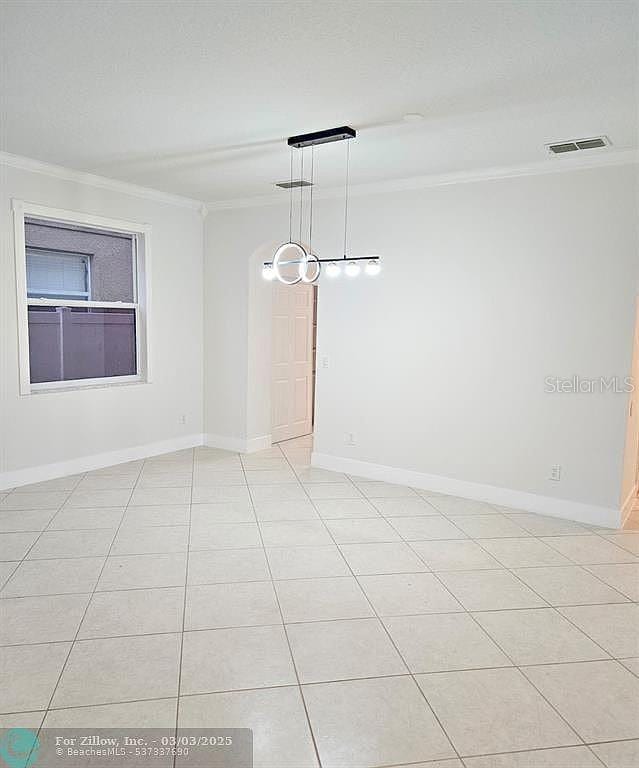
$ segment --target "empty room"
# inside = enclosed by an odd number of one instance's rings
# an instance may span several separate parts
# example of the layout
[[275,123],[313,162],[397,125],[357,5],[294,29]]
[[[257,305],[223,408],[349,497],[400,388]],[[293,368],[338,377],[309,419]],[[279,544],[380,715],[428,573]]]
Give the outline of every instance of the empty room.
[[637,768],[639,764],[639,2],[625,0],[0,0],[0,768]]

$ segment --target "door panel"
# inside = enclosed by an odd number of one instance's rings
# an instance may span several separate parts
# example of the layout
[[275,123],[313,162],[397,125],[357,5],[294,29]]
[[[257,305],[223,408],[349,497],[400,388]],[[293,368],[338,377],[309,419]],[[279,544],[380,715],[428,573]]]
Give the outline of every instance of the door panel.
[[297,314],[293,320],[293,348],[293,361],[297,364],[305,365],[309,360],[309,356],[312,351],[309,347],[308,340],[308,315],[300,316]]
[[272,423],[273,429],[278,428],[287,428],[288,424],[288,380],[275,380],[272,385]]
[[313,335],[314,291],[312,286],[300,284],[296,286],[273,285],[272,364],[272,442],[279,442],[308,434],[312,431],[313,363]]
[[274,317],[273,340],[273,354],[272,359],[274,364],[288,365],[289,360],[288,335],[288,325],[289,321],[287,315],[278,315]]
[[305,422],[308,417],[309,409],[309,403],[308,399],[309,389],[309,381],[307,376],[302,378],[296,378],[294,384],[294,405],[293,420],[295,424],[300,424],[300,422]]

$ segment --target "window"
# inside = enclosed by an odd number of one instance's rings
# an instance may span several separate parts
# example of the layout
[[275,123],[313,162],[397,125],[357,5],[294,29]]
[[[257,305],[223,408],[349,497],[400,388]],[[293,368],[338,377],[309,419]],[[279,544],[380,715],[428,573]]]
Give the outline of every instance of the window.
[[20,308],[20,353],[21,393],[26,394],[39,390],[145,381],[149,381],[147,319],[148,311],[149,247],[150,232],[147,227],[98,217],[56,210],[14,201],[18,304]]
[[90,300],[90,278],[89,255],[49,251],[27,245],[26,250],[27,282],[27,298],[50,298]]

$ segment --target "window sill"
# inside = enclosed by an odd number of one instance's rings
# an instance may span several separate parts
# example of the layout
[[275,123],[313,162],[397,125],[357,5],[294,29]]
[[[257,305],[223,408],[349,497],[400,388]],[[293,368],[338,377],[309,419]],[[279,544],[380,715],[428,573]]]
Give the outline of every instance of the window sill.
[[142,376],[125,376],[108,378],[88,380],[79,380],[60,382],[44,382],[30,385],[30,390],[22,395],[30,395],[49,394],[57,392],[79,391],[83,390],[98,389],[142,385],[150,383],[148,379]]

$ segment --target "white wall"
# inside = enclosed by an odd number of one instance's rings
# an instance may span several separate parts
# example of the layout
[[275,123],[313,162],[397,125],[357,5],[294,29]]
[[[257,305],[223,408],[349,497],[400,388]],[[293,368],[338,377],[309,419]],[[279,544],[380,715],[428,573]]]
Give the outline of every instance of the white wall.
[[261,279],[261,263],[268,260],[279,241],[278,235],[285,223],[288,233],[288,209],[268,207],[248,210],[230,210],[210,213],[206,219],[204,284],[205,294],[205,385],[204,390],[205,412],[205,431],[211,444],[235,450],[242,450],[268,442],[270,430],[270,286]]
[[[199,210],[0,164],[0,230],[2,234],[0,257],[0,420],[0,488],[66,473],[102,455],[108,464],[109,455],[119,453],[124,457],[191,444],[202,434],[203,345],[202,282],[203,224]],[[153,372],[152,383],[19,396],[15,282],[11,198],[152,225],[152,259],[151,356]]]
[[[322,461],[341,458],[589,505],[602,511],[619,509],[627,396],[545,394],[545,376],[628,376],[630,368],[634,300],[639,280],[637,249],[637,174],[635,165],[513,178],[353,198],[351,210],[353,252],[383,254],[384,272],[378,279],[322,281],[319,293],[318,354],[330,358],[330,368],[318,370],[318,403],[315,450]],[[260,432],[269,421],[266,367],[256,359],[255,331],[262,328],[261,359],[270,319],[249,311],[249,295],[269,289],[253,285],[259,278],[255,254],[261,245],[287,237],[287,208],[277,206],[211,213],[207,223],[207,384],[206,432],[251,439],[249,414]],[[340,254],[341,207],[338,200],[321,200],[317,205],[314,229],[322,257]],[[548,480],[552,464],[564,467],[561,483]],[[344,432],[355,434],[356,447],[344,446]],[[213,368],[225,372],[214,384]]]
[[[630,366],[634,298],[638,288],[636,165],[507,179],[354,197],[351,210],[353,252],[384,254],[384,272],[378,279],[322,281],[319,296],[319,355],[329,357],[331,367],[318,369],[317,460],[378,471],[379,466],[462,483],[498,488],[613,510],[618,509],[627,398],[622,395],[551,395],[544,392],[545,376],[627,376]],[[204,279],[202,288],[202,221],[197,210],[32,171],[1,166],[0,340],[0,476],[3,486],[56,474],[92,457],[141,453],[195,443],[203,431],[228,447],[254,447],[267,439],[270,426],[270,288],[261,281],[259,265],[288,231],[287,205],[212,212],[206,221]],[[18,396],[16,308],[10,198],[151,224],[153,229],[152,384]],[[314,235],[322,256],[340,255],[341,205],[337,199],[317,202]],[[551,464],[563,465],[562,482],[547,480]],[[355,434],[356,447],[344,446],[344,432]]]

